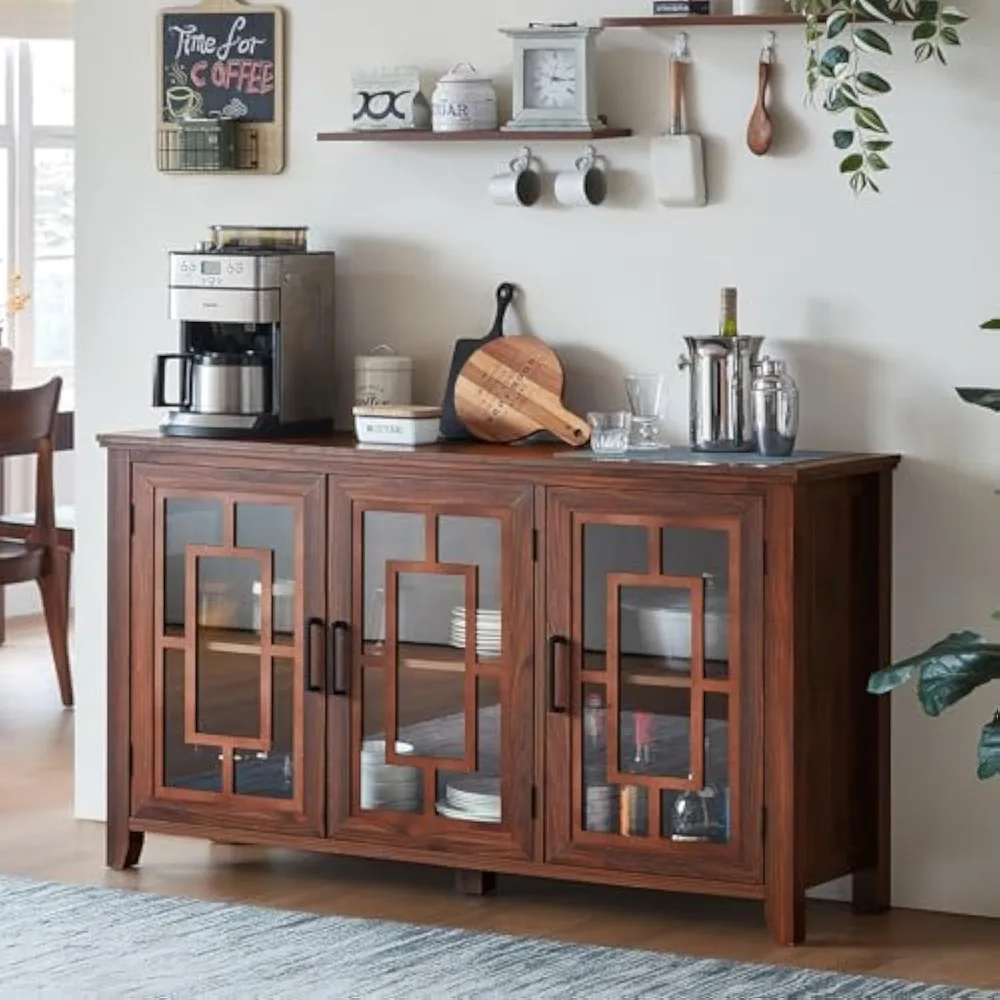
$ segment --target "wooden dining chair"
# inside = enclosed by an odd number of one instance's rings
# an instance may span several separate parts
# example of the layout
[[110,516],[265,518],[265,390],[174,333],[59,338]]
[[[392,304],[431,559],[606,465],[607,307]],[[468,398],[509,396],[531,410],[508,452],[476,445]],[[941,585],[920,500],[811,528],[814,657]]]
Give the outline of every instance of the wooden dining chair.
[[58,377],[41,386],[28,389],[0,391],[0,458],[35,454],[37,459],[34,520],[22,538],[0,537],[0,587],[37,580],[41,595],[47,630],[63,705],[70,708],[74,701],[68,649],[68,589],[69,555],[61,545],[56,520],[53,479],[53,462],[55,430],[62,380]]

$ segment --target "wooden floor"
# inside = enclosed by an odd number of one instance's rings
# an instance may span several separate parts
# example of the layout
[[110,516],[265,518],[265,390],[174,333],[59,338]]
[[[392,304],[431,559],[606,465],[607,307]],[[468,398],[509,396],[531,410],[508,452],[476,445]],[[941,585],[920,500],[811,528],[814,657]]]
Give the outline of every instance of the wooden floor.
[[118,875],[103,868],[103,826],[71,819],[73,714],[61,710],[43,631],[36,625],[14,625],[0,654],[0,840],[0,873],[75,884],[86,884],[334,914],[381,918],[546,937],[573,942],[630,947],[1000,989],[1000,922],[899,910],[877,918],[856,918],[841,904],[810,903],[808,945],[792,950],[775,948],[769,941],[759,904],[504,878],[496,898],[474,899],[454,895],[449,872],[408,866],[218,846],[158,836],[148,838],[140,869]]

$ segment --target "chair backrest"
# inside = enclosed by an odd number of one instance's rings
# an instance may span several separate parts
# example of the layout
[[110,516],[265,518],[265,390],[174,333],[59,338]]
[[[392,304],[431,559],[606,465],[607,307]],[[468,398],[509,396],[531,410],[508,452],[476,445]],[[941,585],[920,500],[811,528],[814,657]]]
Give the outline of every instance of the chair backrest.
[[62,384],[61,378],[55,377],[43,385],[27,389],[0,391],[0,456],[10,456],[36,453],[43,448],[47,439],[50,452],[55,427]]

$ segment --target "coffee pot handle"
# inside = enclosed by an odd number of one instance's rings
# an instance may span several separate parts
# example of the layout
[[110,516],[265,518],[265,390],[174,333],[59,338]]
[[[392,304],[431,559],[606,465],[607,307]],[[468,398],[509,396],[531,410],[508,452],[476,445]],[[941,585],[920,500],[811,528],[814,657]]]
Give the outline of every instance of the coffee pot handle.
[[[186,409],[190,407],[191,401],[191,370],[190,366],[191,356],[187,354],[165,354],[156,356],[156,366],[154,378],[153,397],[153,408],[173,408]],[[167,363],[172,360],[180,361],[181,367],[180,385],[181,398],[175,402],[166,400],[165,385]]]

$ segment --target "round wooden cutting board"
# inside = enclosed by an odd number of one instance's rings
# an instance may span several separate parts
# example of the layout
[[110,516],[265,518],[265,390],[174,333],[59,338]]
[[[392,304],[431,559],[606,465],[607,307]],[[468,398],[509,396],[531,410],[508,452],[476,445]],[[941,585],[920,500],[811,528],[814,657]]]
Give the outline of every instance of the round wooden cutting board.
[[529,335],[515,335],[488,342],[472,354],[459,373],[455,387],[456,412],[470,433],[479,439],[491,442],[506,443],[523,439],[541,430],[549,431],[565,443],[575,446],[585,445],[590,439],[590,425],[563,406],[564,371],[554,350],[537,338]]

